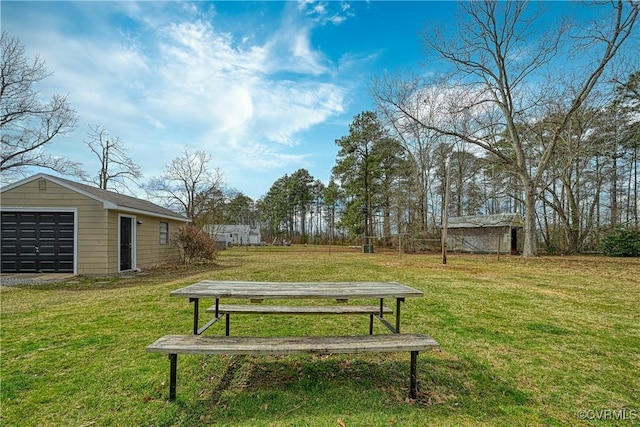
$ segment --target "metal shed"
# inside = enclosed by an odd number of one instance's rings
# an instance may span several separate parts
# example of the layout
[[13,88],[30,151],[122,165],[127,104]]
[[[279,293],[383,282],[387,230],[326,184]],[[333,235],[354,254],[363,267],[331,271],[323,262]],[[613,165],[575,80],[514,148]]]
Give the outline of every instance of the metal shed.
[[477,215],[472,216],[452,217],[448,219],[447,236],[447,246],[450,251],[457,252],[486,253],[506,253],[516,254],[522,252],[523,240],[523,220],[522,215],[515,213],[507,214]]

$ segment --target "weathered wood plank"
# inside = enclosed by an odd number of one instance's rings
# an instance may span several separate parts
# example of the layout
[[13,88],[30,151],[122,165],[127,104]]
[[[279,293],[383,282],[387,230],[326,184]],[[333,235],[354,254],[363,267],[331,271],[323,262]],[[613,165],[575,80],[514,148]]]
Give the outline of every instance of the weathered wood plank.
[[[291,306],[259,305],[254,304],[246,305],[232,305],[220,304],[218,307],[218,313],[251,314],[377,314],[381,311],[379,306]],[[389,314],[394,312],[389,307],[383,307],[383,314]],[[215,314],[215,304],[205,311]]]
[[419,334],[390,334],[386,335],[331,336],[315,337],[244,337],[181,335],[166,335],[147,347],[148,352],[176,354],[205,354],[228,355],[280,355],[306,353],[330,354],[382,352],[419,351],[439,348],[439,344],[427,335]]
[[172,291],[171,296],[194,298],[228,298],[251,299],[286,299],[309,298],[340,299],[367,298],[390,298],[423,297],[423,292],[394,282],[259,282],[217,281],[205,280],[192,285]]

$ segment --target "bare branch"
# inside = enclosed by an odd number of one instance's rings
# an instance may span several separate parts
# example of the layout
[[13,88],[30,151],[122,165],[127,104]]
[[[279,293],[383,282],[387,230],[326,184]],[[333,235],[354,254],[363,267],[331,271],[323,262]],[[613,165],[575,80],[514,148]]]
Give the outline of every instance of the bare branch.
[[1,141],[0,156],[0,173],[5,177],[24,174],[29,167],[38,167],[45,168],[65,174],[78,174],[80,171],[78,163],[68,159],[54,158],[44,153],[45,146],[53,142],[54,138],[67,134],[75,129],[77,121],[77,113],[70,106],[65,95],[55,94],[49,102],[44,103],[39,100],[40,93],[35,86],[51,75],[46,69],[44,62],[38,56],[31,63],[27,60],[24,46],[14,37],[3,31],[0,37],[1,52],[0,75],[0,137]]
[[140,166],[138,165],[130,158],[126,154],[127,149],[117,136],[113,138],[104,126],[97,125],[89,125],[88,139],[85,143],[98,160],[100,165],[97,177],[89,181],[103,189],[112,189],[118,191],[124,188],[129,189],[128,185],[133,184],[138,185],[136,180],[142,177]]
[[211,198],[221,190],[223,184],[222,179],[222,173],[217,169],[210,171],[209,166],[212,157],[207,153],[201,150],[191,154],[186,150],[179,156],[175,157],[165,169],[164,173],[159,177],[152,178],[147,187],[148,193],[168,206],[183,212],[192,220],[202,214]]

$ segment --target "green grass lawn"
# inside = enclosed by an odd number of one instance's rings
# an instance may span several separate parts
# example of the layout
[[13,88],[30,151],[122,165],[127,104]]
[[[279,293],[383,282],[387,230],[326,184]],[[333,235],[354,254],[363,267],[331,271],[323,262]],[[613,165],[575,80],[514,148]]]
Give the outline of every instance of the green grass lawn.
[[[640,260],[596,257],[542,257],[533,259],[449,254],[447,265],[442,265],[439,256],[347,253],[256,248],[221,251],[217,267],[169,268],[124,278],[78,278],[52,285],[1,287],[1,424],[8,426],[201,426],[331,426],[624,425],[640,425]],[[205,278],[216,279],[279,281],[396,281],[423,291],[424,298],[408,299],[403,308],[403,332],[426,333],[441,343],[441,351],[422,352],[418,359],[419,399],[408,400],[409,353],[393,353],[358,355],[263,357],[229,357],[183,355],[179,358],[177,401],[168,403],[168,361],[165,355],[147,353],[144,348],[163,334],[190,334],[192,326],[192,308],[186,299],[169,297],[170,291]],[[237,316],[232,317],[232,334],[245,335],[367,334],[368,316]],[[224,323],[216,325],[206,334],[224,334]]]

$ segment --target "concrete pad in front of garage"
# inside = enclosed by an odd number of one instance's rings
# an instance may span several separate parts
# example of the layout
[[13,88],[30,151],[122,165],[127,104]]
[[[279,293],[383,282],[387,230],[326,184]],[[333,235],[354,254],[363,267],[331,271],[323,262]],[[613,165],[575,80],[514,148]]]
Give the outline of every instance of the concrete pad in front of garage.
[[5,286],[28,284],[33,284],[50,283],[64,281],[70,278],[74,277],[74,275],[70,273],[2,273],[0,276],[0,285]]

